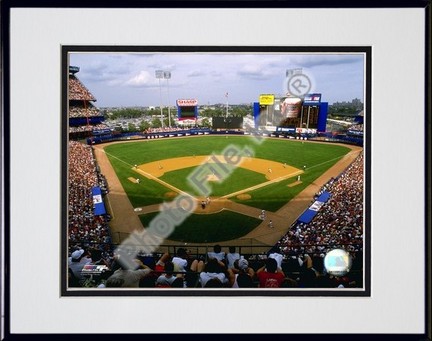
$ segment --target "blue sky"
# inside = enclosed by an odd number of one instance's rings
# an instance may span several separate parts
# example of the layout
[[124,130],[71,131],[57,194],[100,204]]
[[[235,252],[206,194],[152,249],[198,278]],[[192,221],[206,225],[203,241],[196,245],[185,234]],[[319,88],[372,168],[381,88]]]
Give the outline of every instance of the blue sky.
[[[197,99],[200,105],[221,103],[238,104],[257,102],[260,94],[286,95],[289,82],[286,76],[286,70],[298,68],[310,79],[311,87],[310,92],[322,93],[322,100],[331,104],[338,101],[350,101],[355,98],[364,99],[364,54],[331,54],[267,53],[256,54],[244,53],[82,53],[72,52],[69,58],[69,65],[80,67],[80,72],[75,74],[93,94],[97,100],[95,105],[99,107],[130,106],[157,106],[170,104],[174,107],[176,99]],[[171,71],[170,80],[156,78],[155,70]]]

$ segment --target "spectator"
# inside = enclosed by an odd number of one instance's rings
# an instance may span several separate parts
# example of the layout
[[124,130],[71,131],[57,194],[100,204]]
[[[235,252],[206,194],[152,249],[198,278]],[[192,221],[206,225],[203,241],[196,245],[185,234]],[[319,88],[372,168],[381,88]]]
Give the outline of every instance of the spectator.
[[173,257],[172,262],[174,265],[174,271],[177,272],[185,272],[189,269],[188,262],[188,255],[187,250],[183,248],[178,248],[177,252],[175,257]]
[[243,257],[235,261],[235,265],[233,269],[228,269],[228,274],[232,289],[233,288],[255,287],[253,281],[255,273],[253,269],[249,265],[248,261]]
[[167,262],[170,262],[170,257],[169,253],[164,253],[156,263],[155,262],[154,271],[159,274],[160,274],[165,271],[165,267]]
[[[325,269],[323,267],[322,260],[327,252],[337,247],[343,248],[356,258],[355,254],[362,252],[363,242],[363,153],[361,153],[343,173],[336,178],[332,178],[317,194],[317,196],[326,191],[331,195],[329,200],[322,206],[312,221],[308,223],[297,223],[279,240],[276,246],[280,248],[282,254],[289,255],[293,254],[306,253],[314,260],[314,268],[319,274],[323,274]],[[361,264],[358,268],[363,268]]]
[[[252,277],[246,273],[239,273],[236,278],[237,288],[255,288],[256,286],[254,282]],[[236,288],[236,286],[233,286],[233,288]]]
[[209,285],[217,285],[215,279],[219,280],[222,285],[228,285],[228,279],[225,273],[226,269],[224,264],[215,258],[211,258],[205,265],[204,269],[199,275],[199,280],[202,287],[206,287],[207,284],[210,280],[214,280],[209,283]]
[[196,260],[198,259],[193,259],[189,256],[188,251],[184,248],[178,248],[176,257],[173,257],[172,261],[174,265],[174,272],[183,272],[184,276],[177,274],[176,277],[182,277],[184,281],[185,286],[189,287],[193,287],[196,285],[198,273],[202,268],[204,263],[201,261]]
[[95,98],[90,92],[81,82],[76,76],[70,74],[69,77],[69,100],[83,101],[84,100],[89,101],[93,101],[96,99]]
[[223,250],[219,244],[215,244],[213,248],[213,252],[211,252],[211,251],[207,253],[208,257],[208,259],[216,258],[219,261],[225,261],[225,252],[220,251]]
[[159,287],[171,287],[173,283],[177,278],[173,273],[174,269],[174,265],[171,261],[167,261],[164,268],[165,272],[158,277],[156,281],[156,286]]
[[259,281],[259,288],[279,288],[281,285],[285,277],[285,275],[282,270],[278,270],[277,261],[273,258],[268,258],[264,266],[257,270],[256,275]]
[[282,270],[282,266],[283,256],[282,254],[275,252],[273,252],[268,255],[268,258],[272,258],[276,260],[277,264],[277,268],[280,270]]
[[89,253],[87,252],[83,249],[80,249],[73,251],[69,259],[69,268],[71,271],[75,279],[79,281],[83,279],[82,269],[83,269],[85,265],[89,264],[93,261],[91,260],[93,259],[89,258]]
[[122,287],[137,288],[140,286],[140,280],[145,277],[149,275],[152,271],[149,267],[143,264],[140,260],[137,259],[135,260],[139,268],[134,270],[122,267],[114,272],[107,280],[107,287],[120,286]]
[[236,247],[234,246],[229,246],[229,251],[226,255],[226,257],[227,265],[228,269],[234,268],[234,263],[235,261],[240,259],[240,255],[237,251],[236,253]]
[[108,224],[108,215],[95,216],[93,210],[92,187],[105,184],[105,179],[99,175],[95,162],[91,147],[75,141],[69,141],[69,157],[68,161],[69,169],[69,191],[68,200],[69,216],[68,214],[70,252],[73,252],[77,245],[95,249],[91,252],[101,251],[100,255],[109,265],[112,261],[113,255],[110,234]]

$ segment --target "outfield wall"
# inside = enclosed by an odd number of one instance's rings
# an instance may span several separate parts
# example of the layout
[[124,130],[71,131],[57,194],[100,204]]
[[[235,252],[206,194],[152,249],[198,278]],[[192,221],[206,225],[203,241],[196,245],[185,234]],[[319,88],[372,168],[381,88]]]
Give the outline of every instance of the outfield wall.
[[[217,131],[210,129],[191,129],[187,130],[183,130],[171,132],[170,131],[164,132],[148,133],[136,132],[117,134],[110,134],[88,137],[86,141],[88,145],[92,145],[110,142],[121,141],[147,139],[156,139],[174,137],[183,137],[205,135],[236,135],[253,136],[250,133],[242,131],[237,131],[227,130]],[[343,135],[338,135],[334,136],[331,134],[322,133],[314,134],[289,134],[282,132],[263,132],[258,135],[268,137],[274,137],[290,139],[306,139],[311,141],[316,140],[327,142],[333,142],[351,144],[359,146],[363,146],[363,137],[355,137]]]

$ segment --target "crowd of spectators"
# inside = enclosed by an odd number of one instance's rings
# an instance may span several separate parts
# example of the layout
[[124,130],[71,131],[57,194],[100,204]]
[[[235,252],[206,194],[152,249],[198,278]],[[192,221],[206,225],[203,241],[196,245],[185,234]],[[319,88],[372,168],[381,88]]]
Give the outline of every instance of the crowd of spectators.
[[[171,255],[167,253],[160,255],[138,255],[135,260],[137,265],[135,270],[123,266],[122,262],[115,258],[105,261],[106,269],[98,275],[85,275],[82,270],[85,265],[95,264],[90,253],[84,248],[76,248],[71,254],[69,261],[69,286],[89,286],[101,288],[118,287],[135,288],[139,287],[152,288],[167,288],[171,287],[184,288],[207,288],[224,287],[229,288],[254,287],[255,271],[249,266],[248,262],[244,257],[240,257],[234,261],[232,269],[227,267],[228,260],[224,257],[219,259],[214,257],[193,257],[186,248],[179,248],[175,254]],[[217,245],[216,249],[221,246]]]
[[91,106],[87,108],[76,106],[70,106],[69,111],[69,116],[70,118],[83,117],[91,117],[102,116],[100,110],[93,106]]
[[87,88],[82,84],[80,80],[73,75],[69,75],[69,100],[91,101],[95,101],[95,98]]
[[[103,116],[98,108],[97,108],[90,102],[96,100],[90,92],[81,82],[77,77],[71,74],[69,76],[69,108],[68,117],[71,119],[85,118]],[[75,124],[71,121],[69,129],[69,133],[76,137],[83,134],[87,136],[90,135],[93,130],[98,129],[105,129],[109,127],[104,124],[91,124],[79,125]]]
[[99,186],[106,192],[107,186],[105,178],[98,173],[97,168],[91,147],[76,141],[69,141],[69,156],[68,161],[69,171],[68,220],[69,252],[72,258],[72,253],[78,248],[85,248],[93,251],[94,254],[98,253],[102,259],[109,259],[112,255],[112,247],[108,222],[110,218],[109,215],[94,215],[94,207],[92,195],[92,187]]
[[106,124],[100,123],[101,124],[92,125],[88,125],[73,127],[69,127],[69,133],[87,132],[91,132],[95,130],[104,129],[109,129],[109,128]]
[[351,126],[350,126],[349,130],[351,131],[355,131],[362,132],[364,131],[364,124],[355,124]]
[[107,267],[97,275],[85,275],[76,271],[90,264],[96,264],[91,253],[83,249],[74,250],[70,258],[85,256],[69,263],[70,274],[69,285],[84,286],[98,288],[152,288],[156,290],[160,288],[192,288],[196,289],[205,288],[224,288],[231,289],[254,288],[353,288],[362,286],[361,272],[336,276],[326,273],[322,261],[318,258],[305,254],[285,259],[284,255],[271,251],[262,259],[258,261],[249,261],[247,255],[242,255],[234,261],[232,269],[228,265],[228,257],[222,258],[194,255],[184,248],[179,248],[175,254],[138,254],[135,260],[137,268],[131,269],[126,267],[115,257],[103,262]]
[[276,246],[285,255],[303,253],[319,255],[324,255],[330,250],[336,247],[340,247],[351,253],[363,251],[363,153],[361,153],[347,169],[339,176],[326,184],[317,195],[318,196],[325,190],[331,194],[330,198],[320,209],[318,213],[310,223],[298,223],[293,226],[284,237],[279,240]]

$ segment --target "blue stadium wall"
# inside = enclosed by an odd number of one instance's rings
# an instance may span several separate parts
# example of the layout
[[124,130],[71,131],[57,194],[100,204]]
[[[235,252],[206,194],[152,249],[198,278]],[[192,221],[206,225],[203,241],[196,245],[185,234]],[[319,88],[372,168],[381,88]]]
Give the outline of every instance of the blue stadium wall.
[[80,126],[84,126],[88,124],[93,125],[99,124],[103,122],[104,121],[104,117],[102,116],[96,116],[94,117],[88,117],[90,118],[82,117],[77,117],[69,118],[69,126],[74,127]]

